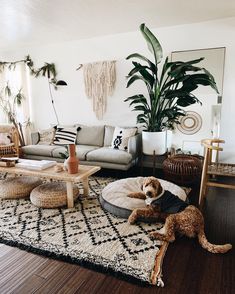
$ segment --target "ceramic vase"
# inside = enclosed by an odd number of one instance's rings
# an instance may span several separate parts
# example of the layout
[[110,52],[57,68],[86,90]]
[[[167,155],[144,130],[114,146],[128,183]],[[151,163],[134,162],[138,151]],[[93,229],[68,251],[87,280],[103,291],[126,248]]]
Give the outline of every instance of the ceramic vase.
[[68,173],[73,174],[79,173],[78,172],[79,159],[76,156],[75,148],[75,144],[69,144],[68,146],[69,156],[67,160],[66,161],[66,162]]

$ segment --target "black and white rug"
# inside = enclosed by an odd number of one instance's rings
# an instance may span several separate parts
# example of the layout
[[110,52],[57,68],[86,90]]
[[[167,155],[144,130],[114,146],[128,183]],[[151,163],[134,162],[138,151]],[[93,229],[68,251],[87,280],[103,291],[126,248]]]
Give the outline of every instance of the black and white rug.
[[75,263],[107,273],[114,274],[130,281],[138,281],[151,284],[151,272],[158,261],[159,280],[161,275],[161,265],[167,245],[158,241],[151,241],[148,234],[157,228],[161,228],[162,224],[147,224],[141,223],[132,226],[128,224],[126,219],[118,218],[103,210],[99,202],[99,196],[102,190],[112,179],[93,177],[89,180],[90,190],[89,198],[79,197],[75,204],[75,208],[49,209],[43,209],[35,207],[29,200],[0,200],[0,242],[14,246],[37,253]]

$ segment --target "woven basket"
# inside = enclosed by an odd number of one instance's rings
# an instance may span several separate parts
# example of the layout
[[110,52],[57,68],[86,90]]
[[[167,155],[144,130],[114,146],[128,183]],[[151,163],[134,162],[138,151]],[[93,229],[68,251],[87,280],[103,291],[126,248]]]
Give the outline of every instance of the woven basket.
[[36,187],[42,184],[42,180],[36,177],[27,177],[21,176],[19,177],[9,178],[1,181],[0,188],[0,198],[3,199],[14,199],[25,198],[29,197],[32,190]]
[[202,161],[199,157],[191,155],[175,155],[164,160],[163,165],[163,170],[165,178],[165,179],[181,185],[188,185],[192,184],[200,180],[202,169]]
[[[33,204],[38,207],[45,208],[55,208],[65,206],[67,205],[67,193],[66,184],[61,182],[54,182],[50,183],[46,183],[41,185],[37,187],[32,191],[30,195],[30,199]],[[74,200],[76,200],[79,194],[79,188],[75,185],[73,185],[73,192]]]

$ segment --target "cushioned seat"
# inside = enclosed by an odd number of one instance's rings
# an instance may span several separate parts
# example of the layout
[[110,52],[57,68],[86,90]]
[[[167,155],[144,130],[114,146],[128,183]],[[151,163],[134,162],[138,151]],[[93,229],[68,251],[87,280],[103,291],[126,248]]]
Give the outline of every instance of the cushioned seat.
[[[128,218],[133,209],[138,208],[142,208],[146,206],[144,200],[140,199],[136,199],[127,197],[130,192],[136,192],[141,191],[141,187],[144,179],[144,177],[138,177],[132,178],[122,179],[111,183],[106,186],[103,190],[100,199],[102,207],[111,213],[119,217]],[[161,184],[164,189],[169,191],[181,199],[185,201],[187,196],[184,190],[180,187],[170,182],[163,180],[159,179]]]
[[[76,145],[76,155],[79,159],[80,160],[86,160],[86,154],[91,151],[95,150],[100,147],[96,146],[84,145]],[[64,153],[66,150],[66,148],[61,146],[58,148],[57,148],[54,150],[52,152],[53,157],[57,158],[61,157],[59,153]]]
[[3,199],[13,199],[26,198],[30,196],[30,192],[36,187],[42,184],[42,180],[36,177],[29,177],[19,176],[21,177],[8,178],[2,181],[1,180],[0,189],[0,198]]
[[30,145],[22,147],[23,154],[24,153],[32,155],[36,155],[40,154],[40,156],[52,157],[53,151],[59,148],[60,148],[60,146],[52,145]]
[[106,162],[110,163],[127,164],[131,162],[132,160],[132,155],[126,151],[118,150],[109,147],[105,147],[89,152],[86,157],[87,161]]
[[[45,208],[55,208],[65,206],[67,205],[67,193],[66,184],[61,182],[54,182],[50,183],[46,183],[39,186],[32,190],[31,194],[30,195],[30,199],[33,204],[38,207]],[[74,200],[76,200],[79,194],[79,188],[75,185],[73,185],[73,192]]]

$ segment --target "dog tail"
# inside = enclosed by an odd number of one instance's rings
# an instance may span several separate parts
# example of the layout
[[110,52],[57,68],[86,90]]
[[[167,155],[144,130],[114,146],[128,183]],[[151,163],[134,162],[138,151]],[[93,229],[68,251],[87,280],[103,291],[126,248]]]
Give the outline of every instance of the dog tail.
[[232,249],[232,245],[231,244],[217,245],[212,244],[209,242],[208,241],[206,237],[203,229],[199,232],[198,236],[199,242],[202,247],[212,253],[225,253],[231,249]]

